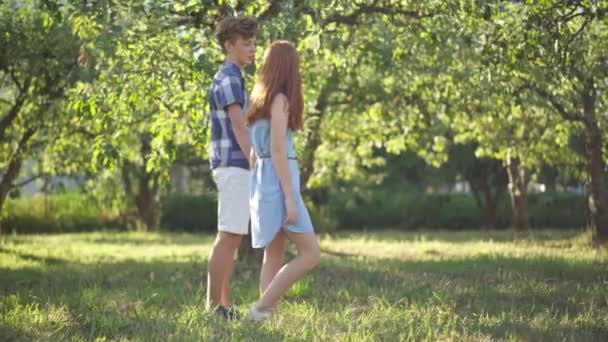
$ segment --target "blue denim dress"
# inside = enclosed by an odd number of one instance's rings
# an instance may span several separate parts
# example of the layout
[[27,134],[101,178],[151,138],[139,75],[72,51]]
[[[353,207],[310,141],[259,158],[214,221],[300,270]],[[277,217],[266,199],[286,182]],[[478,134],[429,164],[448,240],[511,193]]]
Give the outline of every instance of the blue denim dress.
[[[257,248],[263,248],[273,241],[277,234],[283,226],[286,216],[285,197],[273,164],[270,154],[270,121],[266,119],[258,119],[250,128],[250,134],[254,151],[259,156],[252,172],[252,178],[250,192],[250,211],[252,235],[252,247]],[[294,192],[297,211],[297,222],[283,227],[290,231],[298,233],[306,233],[315,231],[300,192],[300,175],[298,163],[295,157],[294,140],[293,133],[289,128],[286,134],[285,141],[292,186]]]

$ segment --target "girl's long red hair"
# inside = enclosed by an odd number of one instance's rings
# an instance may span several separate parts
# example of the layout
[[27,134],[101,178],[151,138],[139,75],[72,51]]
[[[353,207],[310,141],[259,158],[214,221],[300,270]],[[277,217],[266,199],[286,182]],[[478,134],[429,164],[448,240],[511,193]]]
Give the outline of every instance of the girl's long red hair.
[[287,98],[289,114],[288,127],[293,130],[297,130],[302,128],[303,104],[303,100],[301,76],[299,68],[299,57],[296,49],[294,45],[287,41],[275,41],[265,51],[258,78],[252,91],[249,108],[246,115],[247,124],[251,125],[260,118],[270,118],[270,107],[275,96],[280,93],[284,94]]

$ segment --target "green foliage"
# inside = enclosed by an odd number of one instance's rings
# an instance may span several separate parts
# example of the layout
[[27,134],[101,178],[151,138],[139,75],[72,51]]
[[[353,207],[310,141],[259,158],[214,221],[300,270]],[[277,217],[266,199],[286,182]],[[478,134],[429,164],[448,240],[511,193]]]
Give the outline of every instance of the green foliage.
[[[394,186],[386,186],[376,189],[352,186],[329,192],[327,204],[308,203],[308,208],[316,230],[321,233],[338,231],[346,229],[377,229],[396,228],[405,230],[434,229],[466,230],[483,228],[483,212],[470,194],[425,194],[414,187],[401,187],[397,192]],[[3,231],[15,231],[21,233],[49,233],[87,231],[106,228],[131,229],[131,223],[125,215],[125,208],[111,205],[100,197],[71,192],[66,194],[42,195],[29,198],[10,199],[7,203],[7,209],[2,218]],[[215,192],[207,192],[201,195],[172,194],[164,196],[160,202],[160,226],[164,231],[215,232],[217,228],[217,200]],[[570,193],[529,194],[530,224],[532,228],[560,228],[585,227],[588,222],[588,213],[584,196]],[[498,226],[504,228],[510,225],[511,215],[508,197],[504,195],[499,199],[498,214]]]
[[536,194],[528,196],[530,221],[531,226],[542,227],[565,227],[570,226],[583,227],[588,226],[589,218],[589,210],[586,201],[586,197],[577,194],[567,193],[549,193],[545,194]]
[[41,5],[39,1],[0,2],[0,169],[4,169],[17,160],[29,158],[38,161],[36,171],[40,174],[54,174],[75,168],[53,159],[51,155],[46,154],[46,148],[53,142],[65,142],[70,136],[70,121],[80,119],[65,112],[66,94],[75,83],[84,78],[86,73],[81,66],[82,42],[72,31],[72,21],[60,14]]
[[[425,194],[415,189],[387,187],[377,190],[344,187],[344,190],[330,193],[324,214],[327,219],[336,222],[337,226],[352,229],[375,229],[391,227],[407,230],[430,229],[441,229],[458,230],[483,228],[483,213],[471,194]],[[577,194],[546,193],[529,195],[529,204],[530,224],[532,228],[543,228],[547,227],[567,229],[573,227],[585,227],[588,222],[585,197]],[[509,227],[511,223],[511,211],[508,198],[505,194],[499,198],[497,224],[499,228]]]
[[340,227],[340,218],[335,215],[335,214],[329,206],[316,204],[312,201],[306,202],[306,206],[309,212],[310,217],[316,232],[321,233],[327,233],[336,232]]
[[200,231],[211,232],[217,231],[217,193],[206,193],[202,195],[194,196],[179,194],[173,194],[165,196],[161,202],[162,207],[161,212],[161,227],[168,230],[177,231],[200,232]]
[[[608,76],[606,69],[608,11],[605,2],[522,2],[428,1],[417,3],[398,1],[333,1],[330,7],[323,1],[194,1],[186,0],[151,2],[111,1],[29,1],[1,3],[0,70],[2,116],[18,101],[19,87],[28,80],[27,99],[0,145],[0,170],[16,155],[18,139],[31,127],[37,133],[24,150],[36,163],[37,174],[84,174],[92,179],[112,172],[114,191],[102,195],[116,207],[134,207],[138,192],[148,189],[154,202],[165,195],[170,168],[185,148],[205,159],[209,140],[206,90],[223,56],[213,37],[214,22],[223,15],[250,14],[260,18],[260,50],[274,39],[292,39],[300,53],[306,105],[306,127],[298,139],[297,150],[307,176],[305,190],[327,189],[340,182],[358,182],[364,188],[378,178],[369,170],[394,167],[395,159],[413,153],[435,168],[451,162],[459,145],[475,146],[474,156],[505,160],[507,154],[520,159],[523,166],[536,173],[542,165],[553,165],[562,173],[585,178],[582,122],[565,118],[554,100],[568,113],[581,112],[579,86],[591,77],[596,94],[597,126],[605,132]],[[383,198],[389,208],[404,200],[382,190],[366,192],[365,203],[374,207]],[[322,205],[311,209],[321,226],[333,227],[337,225]],[[445,220],[451,227],[471,224],[469,210],[462,208],[462,218]],[[393,225],[404,222],[402,216],[389,214],[372,221]],[[249,87],[256,68],[248,69]]]
[[79,232],[108,229],[115,229],[120,228],[119,215],[117,211],[105,207],[86,194],[74,192],[49,195],[40,194],[32,197],[9,199],[6,204],[6,209],[1,217],[1,224],[4,232],[28,233],[46,233]]

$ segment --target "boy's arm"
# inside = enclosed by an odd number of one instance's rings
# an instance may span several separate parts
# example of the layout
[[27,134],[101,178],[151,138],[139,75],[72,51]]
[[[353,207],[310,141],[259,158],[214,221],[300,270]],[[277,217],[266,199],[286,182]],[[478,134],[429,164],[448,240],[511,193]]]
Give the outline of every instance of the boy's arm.
[[233,132],[241,150],[247,160],[250,153],[251,144],[248,130],[245,124],[245,120],[242,113],[245,100],[244,94],[242,88],[242,79],[234,75],[226,74],[223,79],[218,80],[218,86],[214,91],[213,98],[216,99],[218,107],[223,108],[227,113],[229,117]]
[[229,117],[231,121],[232,129],[242,152],[246,158],[250,155],[251,147],[251,143],[249,133],[247,128],[245,124],[245,120],[242,115],[242,109],[241,105],[237,103],[234,103],[227,106],[227,110]]

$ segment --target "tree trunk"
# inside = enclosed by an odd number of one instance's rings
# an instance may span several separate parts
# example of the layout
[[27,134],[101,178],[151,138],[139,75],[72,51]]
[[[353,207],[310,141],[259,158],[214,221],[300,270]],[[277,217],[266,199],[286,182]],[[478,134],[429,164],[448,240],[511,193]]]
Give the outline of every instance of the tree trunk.
[[36,130],[31,128],[27,130],[19,141],[17,149],[11,158],[7,168],[0,181],[0,212],[1,212],[6,199],[10,191],[13,187],[14,182],[17,178],[21,169],[23,161],[23,155],[26,148],[26,145],[29,140],[34,134]]
[[541,174],[543,181],[546,187],[546,191],[549,192],[556,192],[557,190],[557,181],[559,174],[557,170],[555,168],[547,166],[543,166],[541,170]]
[[484,225],[486,228],[497,229],[497,216],[498,196],[499,190],[492,191],[492,186],[488,178],[483,180],[484,182],[481,187],[483,195],[484,201],[483,205],[484,221]]
[[582,96],[584,113],[585,143],[587,158],[587,169],[589,177],[588,190],[588,202],[591,218],[592,237],[594,242],[600,243],[604,243],[608,242],[608,201],[604,168],[606,165],[602,155],[602,135],[596,117],[595,109],[596,101],[596,95],[592,77],[586,80]]
[[318,96],[314,111],[308,117],[303,139],[305,148],[300,165],[301,169],[301,175],[300,179],[302,192],[306,198],[310,193],[307,184],[314,171],[314,156],[317,149],[321,142],[321,125],[326,109],[328,105],[329,97],[337,83],[338,75],[337,69],[333,68],[331,75],[327,79]]
[[21,156],[14,156],[11,160],[0,182],[0,212],[11,189],[14,182],[18,176],[19,172],[20,172],[23,160],[22,160]]
[[27,90],[29,89],[31,78],[27,78],[22,86],[18,83],[14,83],[19,92],[14,104],[11,107],[8,112],[4,115],[0,121],[0,141],[4,140],[6,132],[9,128],[14,120],[18,117],[21,109],[25,103],[27,95]]
[[506,177],[504,168],[501,162],[497,160],[489,158],[477,158],[472,152],[469,157],[464,160],[464,164],[459,167],[462,174],[469,184],[477,204],[483,214],[484,227],[489,228],[497,228],[498,224],[498,206],[500,197],[504,190],[506,183]]
[[529,176],[527,171],[521,164],[519,158],[513,156],[509,153],[506,160],[509,183],[508,187],[511,201],[511,205],[513,213],[512,223],[514,227],[521,230],[529,228],[528,215],[528,209],[527,188],[529,181]]
[[497,213],[498,199],[496,195],[498,191],[493,194],[490,186],[486,178],[474,179],[469,178],[468,181],[479,209],[483,212],[483,223],[485,228],[497,228]]
[[135,202],[137,209],[139,219],[148,231],[153,229],[156,227],[157,215],[157,205],[156,200],[159,184],[159,176],[153,171],[147,171],[147,163],[151,150],[151,135],[147,134],[143,134],[140,140],[141,142],[141,147],[140,152],[142,159],[141,171],[139,172],[139,183],[137,195],[135,197]]
[[151,175],[145,171],[140,180],[138,192],[135,198],[135,202],[137,209],[139,219],[144,225],[147,231],[154,229],[156,225],[156,190],[151,183]]
[[[7,168],[5,173],[4,173],[0,182],[0,213],[1,213],[7,197],[9,193],[12,188],[13,183],[17,177],[21,169],[22,163],[22,158],[19,156],[14,156],[11,160]],[[4,233],[3,232],[2,224],[0,221],[0,234]]]
[[492,198],[488,197],[485,202],[484,209],[484,224],[486,228],[490,228],[495,229],[497,228],[497,207],[498,203],[497,199]]

